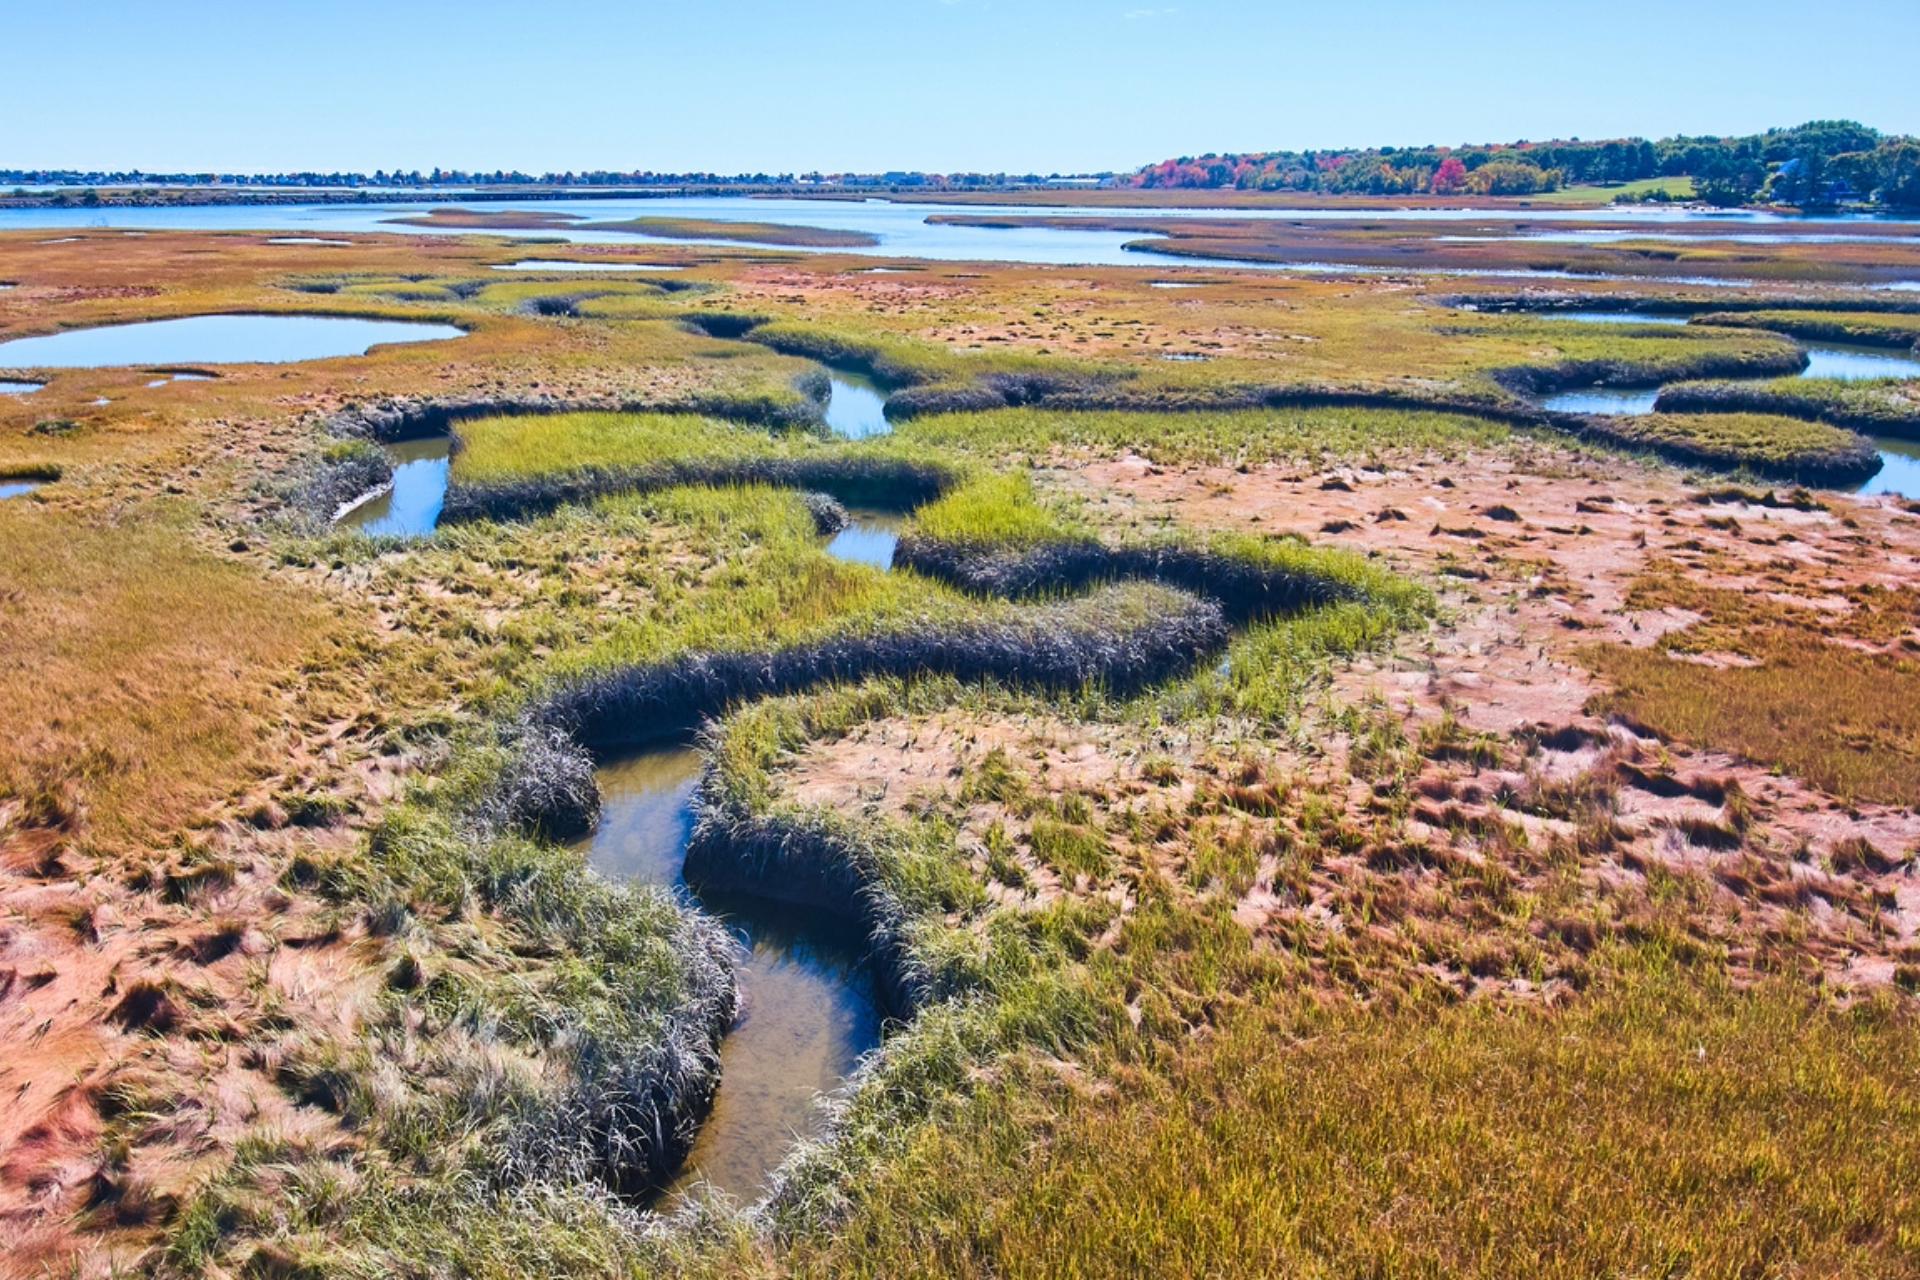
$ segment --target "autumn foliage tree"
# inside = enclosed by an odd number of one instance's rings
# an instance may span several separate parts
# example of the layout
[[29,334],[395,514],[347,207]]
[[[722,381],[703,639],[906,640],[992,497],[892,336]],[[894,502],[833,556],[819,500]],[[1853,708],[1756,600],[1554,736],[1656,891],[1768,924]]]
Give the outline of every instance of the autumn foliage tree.
[[1468,176],[1466,166],[1458,157],[1447,156],[1435,170],[1430,189],[1437,194],[1452,194],[1462,190],[1467,186]]

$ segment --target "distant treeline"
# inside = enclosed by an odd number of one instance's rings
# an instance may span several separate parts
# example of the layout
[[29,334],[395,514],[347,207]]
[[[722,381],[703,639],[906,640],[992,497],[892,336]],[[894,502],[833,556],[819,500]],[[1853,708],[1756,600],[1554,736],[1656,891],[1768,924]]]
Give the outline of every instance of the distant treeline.
[[154,173],[138,170],[0,169],[0,186],[114,188],[139,186],[331,189],[515,187],[694,187],[701,188],[738,187],[754,189],[819,186],[873,188],[924,187],[931,189],[1008,188],[1063,183],[1087,186],[1114,176],[1108,173],[1086,175],[986,173],[935,174],[916,171],[890,171],[883,173],[739,173],[631,171],[606,170],[551,172],[536,175],[515,171],[472,171],[436,168],[426,171],[300,171],[272,174],[201,172]]
[[1449,194],[1523,195],[1555,190],[1564,186],[1682,177],[1692,178],[1699,199],[1726,206],[1762,200],[1804,206],[1868,200],[1910,207],[1920,206],[1920,142],[1909,136],[1892,136],[1853,121],[1817,121],[1748,136],[1564,140],[1444,147],[1384,147],[1354,150],[1213,154],[1168,160],[1138,170],[1130,185],[1147,188],[1202,188],[1366,194]]

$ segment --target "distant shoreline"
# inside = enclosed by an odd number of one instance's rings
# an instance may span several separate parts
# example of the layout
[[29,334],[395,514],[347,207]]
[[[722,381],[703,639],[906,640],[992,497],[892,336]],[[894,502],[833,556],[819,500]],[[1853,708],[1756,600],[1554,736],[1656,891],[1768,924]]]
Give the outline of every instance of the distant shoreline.
[[1489,212],[1526,210],[1538,207],[1529,199],[1356,196],[1293,192],[1258,192],[1161,189],[1009,186],[1005,188],[929,189],[911,187],[833,188],[793,185],[700,184],[665,186],[523,186],[384,188],[246,188],[225,186],[60,188],[56,190],[9,192],[0,183],[0,208],[143,208],[328,204],[384,204],[586,200],[630,200],[723,197],[783,197],[836,202],[885,201],[955,205],[982,204],[1180,208],[1343,208],[1358,212],[1413,208],[1481,209]]
[[[1523,197],[1413,195],[1399,196],[1166,188],[1111,188],[1010,186],[1005,188],[929,189],[902,186],[834,189],[785,184],[703,184],[664,186],[519,186],[351,189],[339,188],[137,187],[64,188],[44,191],[7,191],[0,183],[0,209],[100,209],[392,204],[458,205],[476,203],[717,198],[788,198],[837,203],[875,201],[964,206],[983,204],[1090,208],[1348,210],[1356,214],[1405,210],[1477,210],[1493,216],[1587,209],[1600,217],[1637,208],[1604,201],[1582,206]],[[1714,210],[1729,216],[1760,212],[1794,215],[1808,211],[1767,203]],[[1874,214],[1888,211],[1864,204],[1833,212]],[[1666,207],[1714,208],[1696,201],[1677,201]]]

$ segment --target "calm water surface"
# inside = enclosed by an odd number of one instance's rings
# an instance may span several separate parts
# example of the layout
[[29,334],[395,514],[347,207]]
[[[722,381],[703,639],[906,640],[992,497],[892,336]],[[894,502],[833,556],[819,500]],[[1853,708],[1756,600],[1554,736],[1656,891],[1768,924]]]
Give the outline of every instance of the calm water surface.
[[41,487],[44,481],[26,481],[0,480],[0,500],[9,499],[25,495]]
[[1876,436],[1873,440],[1882,461],[1882,468],[1857,491],[1863,495],[1889,494],[1909,498],[1920,497],[1920,442]]
[[450,473],[450,437],[437,437],[386,446],[395,466],[391,488],[351,508],[340,518],[340,524],[371,535],[421,536],[433,531],[444,504]]
[[1588,387],[1560,391],[1541,399],[1543,407],[1560,412],[1607,415],[1643,414],[1652,412],[1659,388],[1626,388]]
[[1674,326],[1682,326],[1688,323],[1689,317],[1685,315],[1654,314],[1628,311],[1577,310],[1569,311],[1542,313],[1551,317],[1589,323],[1614,324],[1644,324]]
[[375,345],[452,339],[464,336],[464,331],[452,325],[332,316],[243,314],[199,316],[97,327],[0,342],[0,368],[72,368],[175,363],[280,363],[363,354]]
[[[703,908],[727,919],[748,956],[738,971],[743,1010],[721,1045],[721,1081],[714,1106],[668,1198],[707,1184],[743,1202],[756,1199],[797,1139],[815,1131],[815,1097],[840,1085],[865,1053],[879,1044],[883,1017],[864,938],[805,910],[753,900],[695,896]],[[597,773],[604,805],[597,830],[578,844],[592,866],[612,880],[684,889],[683,860],[693,821],[691,803],[703,763],[695,750],[679,746],[642,751],[605,763]]]
[[684,269],[676,265],[622,262],[598,262],[578,260],[527,259],[507,264],[495,264],[491,269],[503,271],[542,272],[670,272]]
[[[488,201],[484,210],[574,214],[581,222],[616,221],[638,217],[681,217],[727,221],[765,221],[870,234],[878,243],[849,251],[869,255],[1070,265],[1195,266],[1194,259],[1124,246],[1142,235],[1124,230],[964,227],[926,222],[933,215],[1098,216],[1105,219],[1216,218],[1309,222],[1335,220],[1460,222],[1488,218],[1486,211],[1458,209],[1181,209],[1172,207],[1093,210],[1068,206],[957,206],[876,200],[670,196],[653,199]],[[282,231],[309,239],[367,233],[472,234],[468,229],[400,225],[392,220],[459,205],[456,197],[386,205],[202,206],[171,208],[57,209],[0,209],[0,229],[95,227],[195,230]],[[1758,213],[1729,216],[1720,212],[1653,207],[1599,210],[1538,209],[1514,211],[1529,221],[1590,221],[1598,217],[1643,222],[1650,227],[1708,220],[1756,229],[1858,222],[1859,218],[1793,219]],[[583,243],[634,244],[632,233],[564,227],[529,229],[488,229],[488,234]],[[1368,270],[1338,263],[1278,264],[1209,262],[1203,265],[1308,272],[1372,273]],[[805,247],[768,245],[785,253],[819,251]],[[1462,274],[1542,276],[1549,273],[1471,272]],[[1739,282],[1701,280],[1701,284],[1741,287]],[[1603,275],[1565,274],[1556,278],[1614,278]]]
[[1810,363],[1801,376],[1808,378],[1859,380],[1890,378],[1911,379],[1920,377],[1920,360],[1911,355],[1876,347],[1826,343],[1804,343]]
[[884,570],[891,569],[894,552],[906,519],[900,513],[871,508],[849,508],[850,524],[831,538],[825,548],[828,554],[847,561],[871,565]]
[[885,391],[868,377],[852,372],[829,371],[830,390],[825,412],[826,425],[836,434],[846,439],[862,439],[890,433],[891,426],[884,414]]

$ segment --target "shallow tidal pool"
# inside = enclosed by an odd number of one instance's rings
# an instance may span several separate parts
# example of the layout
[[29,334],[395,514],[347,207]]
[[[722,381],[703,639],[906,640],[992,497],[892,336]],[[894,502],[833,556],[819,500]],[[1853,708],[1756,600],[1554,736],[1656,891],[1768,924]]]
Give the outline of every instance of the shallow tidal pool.
[[130,365],[280,363],[362,355],[377,345],[446,340],[464,336],[465,331],[451,324],[316,315],[219,314],[101,326],[0,342],[0,367],[25,369],[109,367]]

